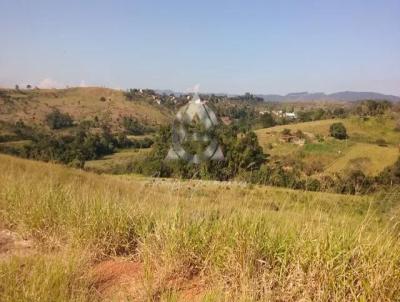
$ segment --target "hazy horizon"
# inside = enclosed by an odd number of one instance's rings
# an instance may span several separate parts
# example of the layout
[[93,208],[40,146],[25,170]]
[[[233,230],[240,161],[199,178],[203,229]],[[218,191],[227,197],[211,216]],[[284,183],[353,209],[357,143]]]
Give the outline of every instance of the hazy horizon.
[[392,0],[378,1],[319,2],[315,1],[291,1],[275,2],[255,1],[250,4],[241,1],[199,2],[171,1],[167,2],[125,1],[44,1],[36,2],[20,1],[0,1],[0,37],[2,44],[0,55],[0,86],[12,87],[16,84],[60,88],[67,86],[102,86],[119,89],[136,88],[168,89],[181,92],[189,91],[196,87],[202,92],[237,94],[248,92],[259,94],[285,94],[305,91],[331,93],[342,91],[361,91],[400,95],[400,22],[400,2]]

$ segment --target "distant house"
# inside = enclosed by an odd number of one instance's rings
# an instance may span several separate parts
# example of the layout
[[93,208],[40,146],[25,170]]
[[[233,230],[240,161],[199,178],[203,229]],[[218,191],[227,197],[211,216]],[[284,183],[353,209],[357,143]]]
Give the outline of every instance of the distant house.
[[291,119],[295,119],[297,118],[297,114],[294,112],[284,112],[281,110],[277,111],[272,111],[273,114],[279,117],[283,117]]
[[297,117],[296,113],[292,112],[286,112],[284,113],[284,117],[286,117],[292,119],[296,119]]

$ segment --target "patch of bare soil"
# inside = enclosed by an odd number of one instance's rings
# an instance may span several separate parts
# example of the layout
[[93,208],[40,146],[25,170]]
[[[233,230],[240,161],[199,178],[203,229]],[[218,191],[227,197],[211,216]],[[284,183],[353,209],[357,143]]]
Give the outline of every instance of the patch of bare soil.
[[94,286],[100,293],[104,293],[113,287],[120,285],[120,284],[128,281],[132,281],[140,279],[143,272],[142,265],[138,262],[119,260],[107,260],[96,265],[92,271],[93,281]]
[[31,240],[24,238],[17,233],[6,229],[2,229],[4,230],[0,230],[0,260],[6,260],[10,257],[14,255],[22,256],[31,254],[33,251],[33,243]]
[[171,275],[168,277],[155,276],[156,280],[152,280],[151,287],[147,281],[148,277],[141,262],[129,261],[122,259],[115,259],[105,261],[95,265],[91,273],[92,282],[94,287],[98,292],[102,300],[109,301],[149,301],[160,301],[162,296],[169,292],[173,292],[177,294],[178,301],[199,301],[204,293],[206,286],[203,280],[197,276],[190,277],[182,275]]

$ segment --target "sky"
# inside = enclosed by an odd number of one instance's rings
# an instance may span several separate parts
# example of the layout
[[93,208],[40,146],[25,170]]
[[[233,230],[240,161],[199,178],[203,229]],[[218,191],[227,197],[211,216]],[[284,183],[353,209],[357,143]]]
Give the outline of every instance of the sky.
[[126,1],[24,0],[0,0],[0,86],[10,87],[29,84],[40,87],[91,86],[102,86],[119,89],[136,88],[171,89],[177,91],[191,91],[197,86],[201,92],[229,93],[286,94],[292,92],[302,92],[373,91],[390,94],[400,95],[400,0],[314,0],[237,1],[213,0]]

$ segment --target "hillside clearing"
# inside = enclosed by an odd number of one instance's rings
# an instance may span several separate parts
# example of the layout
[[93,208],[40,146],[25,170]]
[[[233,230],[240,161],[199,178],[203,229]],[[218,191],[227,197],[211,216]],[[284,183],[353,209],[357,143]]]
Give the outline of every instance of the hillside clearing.
[[[361,169],[366,175],[376,175],[386,167],[392,165],[398,159],[399,155],[398,143],[400,140],[400,132],[394,130],[395,126],[394,121],[386,117],[378,117],[366,119],[351,117],[346,119],[338,119],[324,120],[277,126],[263,129],[256,130],[260,144],[265,152],[279,158],[287,158],[292,157],[296,159],[300,158],[306,162],[317,161],[323,168],[325,173],[342,172],[348,168]],[[300,129],[309,139],[303,146],[298,144],[281,142],[281,132],[285,129],[290,129],[293,134]],[[341,122],[345,125],[349,138],[345,140],[339,140],[329,137],[329,128],[331,123]],[[378,146],[377,141],[380,139],[387,143],[386,147]]]
[[399,152],[398,148],[392,147],[383,147],[375,145],[369,144],[357,143],[352,146],[344,155],[340,157],[331,164],[327,169],[328,172],[339,172],[344,170],[348,168],[353,168],[362,170],[365,174],[372,175],[376,175],[386,167],[394,164],[399,157]]
[[270,137],[281,132],[285,129],[289,129],[293,132],[300,130],[304,132],[312,133],[314,135],[329,136],[329,128],[331,124],[340,122],[345,125],[350,140],[367,143],[375,143],[377,139],[385,139],[389,144],[398,145],[400,138],[400,132],[394,130],[395,126],[395,121],[389,118],[390,117],[373,117],[364,119],[359,117],[352,117],[344,119],[330,119],[299,123],[278,126],[256,130],[260,143],[263,144],[270,142]]

